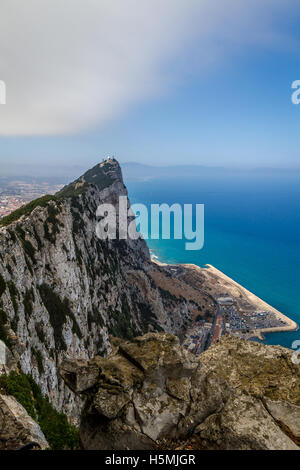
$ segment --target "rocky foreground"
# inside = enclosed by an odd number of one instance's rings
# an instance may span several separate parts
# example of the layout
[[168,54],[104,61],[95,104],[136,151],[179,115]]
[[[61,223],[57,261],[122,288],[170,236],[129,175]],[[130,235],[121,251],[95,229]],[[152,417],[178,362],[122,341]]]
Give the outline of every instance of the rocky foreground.
[[227,336],[218,344],[196,358],[180,346],[179,341],[175,336],[163,333],[149,333],[130,342],[117,340],[112,353],[106,358],[98,356],[90,360],[64,360],[59,371],[67,385],[86,400],[81,419],[80,432],[81,445],[85,449],[140,449],[171,448],[218,449],[299,450],[300,440],[300,366],[292,362],[292,351],[278,346],[268,346]]

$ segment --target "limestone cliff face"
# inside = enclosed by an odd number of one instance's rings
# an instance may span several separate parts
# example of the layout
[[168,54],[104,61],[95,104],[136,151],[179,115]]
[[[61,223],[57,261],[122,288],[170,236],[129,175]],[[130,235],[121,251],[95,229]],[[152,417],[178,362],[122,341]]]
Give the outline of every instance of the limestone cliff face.
[[81,419],[80,436],[83,449],[155,449],[163,444],[165,449],[191,447],[195,449],[256,450],[299,450],[300,436],[300,366],[292,362],[292,351],[281,347],[267,346],[230,337],[224,337],[218,345],[210,348],[197,358],[181,347],[176,336],[161,333],[149,333],[130,342],[120,342],[108,358],[96,357],[89,361],[67,360],[62,363],[61,375],[73,391],[88,398]]
[[98,205],[105,202],[118,207],[119,196],[127,196],[119,165],[114,159],[98,165],[53,197],[46,197],[32,204],[0,222],[0,339],[4,340],[24,373],[30,373],[57,409],[65,411],[69,416],[78,416],[80,403],[62,381],[57,372],[59,362],[66,356],[89,358],[99,354],[105,355],[110,351],[109,334],[128,339],[150,330],[177,333],[189,313],[186,302],[179,299],[171,299],[162,290],[157,288],[147,272],[150,262],[148,249],[144,239],[103,241],[98,238],[95,231],[97,220],[96,213]]
[[0,421],[1,426],[0,427],[1,434],[0,445],[0,450],[15,450],[26,444],[33,442],[39,444],[35,448],[46,449],[50,447],[40,427],[28,414],[22,405],[12,396],[0,394],[0,406],[1,410]]

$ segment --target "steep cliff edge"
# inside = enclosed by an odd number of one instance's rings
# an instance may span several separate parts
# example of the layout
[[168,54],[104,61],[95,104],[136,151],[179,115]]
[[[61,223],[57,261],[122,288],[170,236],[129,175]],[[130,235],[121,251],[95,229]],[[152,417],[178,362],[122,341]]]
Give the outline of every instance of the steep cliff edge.
[[229,336],[223,338],[219,344],[209,349],[197,358],[181,347],[176,336],[161,333],[149,333],[130,342],[121,342],[107,358],[97,357],[89,361],[64,361],[61,367],[61,374],[68,385],[74,392],[87,398],[81,419],[80,434],[83,449],[139,449],[174,448],[256,450],[299,450],[300,436],[300,366],[292,362],[292,351],[281,347],[267,346]]
[[119,196],[127,196],[119,164],[114,160],[107,160],[94,167],[54,196],[46,196],[29,204],[0,221],[0,339],[6,343],[23,373],[30,374],[57,409],[66,412],[69,417],[79,417],[81,402],[64,384],[57,371],[59,363],[65,356],[73,356],[87,359],[98,354],[105,355],[110,352],[109,333],[127,340],[149,331],[164,331],[177,334],[190,315],[189,302],[172,296],[155,285],[148,273],[150,262],[148,249],[144,240],[101,240],[96,236],[97,208],[101,203],[111,203],[118,209]]
[[[6,423],[10,423],[10,442],[1,440],[4,448],[16,447],[33,436],[40,441],[42,447],[48,446],[40,429],[48,429],[47,417],[51,414],[53,421],[60,420],[69,433],[68,447],[76,446],[77,439],[63,415],[56,414],[56,410],[65,412],[70,420],[76,422],[82,415],[80,433],[83,447],[110,449],[170,447],[191,445],[195,448],[224,449],[297,449],[300,437],[300,367],[291,361],[291,351],[278,347],[270,347],[229,337],[196,358],[180,346],[179,340],[173,335],[179,335],[196,316],[210,321],[213,313],[206,298],[197,287],[182,282],[150,261],[147,245],[143,239],[101,240],[96,236],[97,208],[101,203],[110,203],[118,210],[120,196],[127,196],[119,164],[114,160],[108,160],[96,166],[54,196],[45,196],[27,205],[0,221],[0,406],[4,410]],[[24,409],[13,399],[15,383],[24,400]],[[64,448],[66,442],[58,435],[59,442],[48,442],[52,447]],[[41,428],[30,419],[40,418]],[[55,411],[44,397],[48,397]]]

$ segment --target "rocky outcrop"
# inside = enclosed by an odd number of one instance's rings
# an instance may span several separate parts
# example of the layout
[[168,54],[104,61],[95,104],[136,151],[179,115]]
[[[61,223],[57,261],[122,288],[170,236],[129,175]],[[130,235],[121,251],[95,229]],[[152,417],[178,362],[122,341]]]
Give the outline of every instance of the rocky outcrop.
[[0,375],[3,374],[8,374],[12,371],[17,371],[17,364],[12,353],[11,352],[4,342],[0,340]]
[[293,351],[279,346],[269,346],[251,341],[246,341],[227,335],[220,343],[204,352],[200,357],[200,362],[225,380],[236,390],[265,400],[280,401],[286,401],[295,405],[300,406],[300,367],[292,361],[292,357]]
[[219,344],[203,353],[200,357],[200,362],[228,383],[238,396],[228,403],[220,416],[212,416],[198,428],[199,435],[210,443],[220,440],[225,448],[236,448],[236,443],[240,442],[241,448],[270,449],[286,449],[291,448],[291,441],[300,445],[300,367],[292,361],[292,351],[279,346],[267,346],[254,342],[244,341],[227,335]]
[[223,409],[219,413],[215,413],[210,416],[195,429],[195,433],[201,440],[204,447],[209,449],[242,450],[296,450],[297,446],[281,429],[266,409],[261,401],[251,396],[243,394],[233,394],[226,403]]
[[[246,342],[233,337],[226,337],[216,346],[209,349],[197,359],[180,346],[178,339],[172,335],[149,333],[130,342],[121,342],[107,358],[97,357],[89,361],[64,361],[61,367],[61,374],[68,386],[76,393],[85,396],[86,402],[81,419],[80,434],[82,446],[86,449],[152,449],[157,447],[162,440],[187,440],[194,436],[201,448],[214,449],[298,449],[297,442],[299,427],[299,405],[300,368],[291,362],[291,351],[278,347],[269,347],[252,342]],[[288,406],[292,411],[287,420],[284,410]]]
[[288,434],[295,438],[295,442],[300,446],[300,407],[292,404],[286,401],[276,401],[266,400],[265,403],[266,408],[275,421],[281,425],[285,429]]
[[14,397],[6,395],[0,394],[0,450],[15,450],[22,446],[31,443],[39,444],[35,448],[45,449],[49,448],[49,446],[44,435],[39,426],[28,414],[22,405],[20,405]]
[[128,196],[124,185],[119,164],[114,160],[108,160],[96,166],[54,196],[47,196],[31,203],[0,221],[0,338],[4,341],[25,374],[31,374],[56,408],[76,418],[80,410],[81,403],[64,384],[57,372],[59,363],[67,356],[88,359],[98,354],[105,355],[110,352],[109,334],[128,339],[148,331],[164,331],[177,334],[194,307],[184,300],[175,298],[157,287],[148,273],[150,261],[147,245],[143,239],[131,240],[101,240],[96,236],[97,208],[101,203],[111,203],[118,212],[119,196]]

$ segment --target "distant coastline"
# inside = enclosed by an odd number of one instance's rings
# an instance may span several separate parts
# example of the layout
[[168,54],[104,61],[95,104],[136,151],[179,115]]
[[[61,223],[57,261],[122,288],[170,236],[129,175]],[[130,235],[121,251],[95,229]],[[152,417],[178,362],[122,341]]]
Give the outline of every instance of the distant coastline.
[[[204,177],[183,179],[179,181],[164,180],[147,183],[129,183],[128,187],[129,193],[134,203],[143,203],[147,205],[163,202],[185,204],[205,203],[205,243],[203,249],[198,251],[185,251],[184,240],[146,239],[154,260],[171,264],[185,263],[198,265],[203,268],[208,263],[217,268],[293,321],[300,325],[299,271],[300,255],[299,245],[300,235],[300,189],[299,178],[288,178],[283,175],[277,178],[239,177]],[[300,329],[296,330],[295,324],[286,330],[264,330],[264,343],[291,348],[295,341],[299,341]],[[275,321],[263,322],[263,316],[259,315],[256,322],[253,316],[253,327],[287,326]]]
[[[252,331],[251,337],[256,337],[262,341],[264,340],[264,334],[273,333],[297,331],[299,327],[297,323],[248,290],[231,278],[210,264],[206,264],[203,268],[197,265],[192,264],[178,263],[178,265],[191,268],[196,271],[202,274],[206,272],[212,275],[220,282],[225,282],[229,291],[237,289],[244,298],[259,311],[270,311],[281,321],[285,323],[285,325],[269,328],[258,328]],[[155,250],[151,249],[150,252],[152,262],[161,266],[167,266],[170,264],[161,262]]]
[[231,278],[213,266],[208,263],[205,268],[199,268],[197,265],[196,268],[203,269],[207,269],[211,270],[214,274],[230,283],[235,286],[240,290],[241,290],[251,303],[256,305],[258,310],[268,310],[274,313],[276,317],[288,324],[286,326],[269,328],[263,328],[255,330],[255,332],[260,339],[263,339],[263,334],[270,333],[288,331],[296,331],[300,328],[297,323],[282,313],[254,294],[248,290]]

